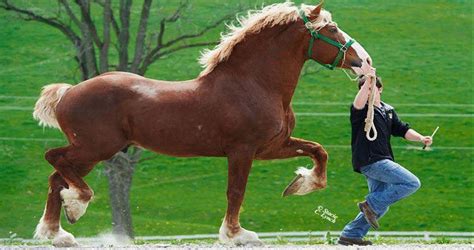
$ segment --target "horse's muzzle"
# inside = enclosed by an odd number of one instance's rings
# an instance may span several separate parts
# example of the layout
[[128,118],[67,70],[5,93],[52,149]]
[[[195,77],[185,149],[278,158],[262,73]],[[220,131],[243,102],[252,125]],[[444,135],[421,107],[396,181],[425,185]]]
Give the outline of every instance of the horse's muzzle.
[[358,68],[362,67],[362,60],[360,59],[354,59],[352,60],[351,61],[351,66],[354,67],[360,67]]

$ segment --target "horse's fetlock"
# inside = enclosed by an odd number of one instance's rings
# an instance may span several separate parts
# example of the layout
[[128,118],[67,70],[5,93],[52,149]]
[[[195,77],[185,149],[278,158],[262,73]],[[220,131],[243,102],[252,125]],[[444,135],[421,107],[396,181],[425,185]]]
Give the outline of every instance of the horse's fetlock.
[[228,230],[229,228],[228,234],[230,237],[238,233],[241,229],[241,227],[239,223],[238,223],[234,225],[227,225]]
[[328,159],[328,154],[326,150],[324,148],[320,147],[316,152],[316,154],[317,158],[318,158],[323,161],[327,161]]

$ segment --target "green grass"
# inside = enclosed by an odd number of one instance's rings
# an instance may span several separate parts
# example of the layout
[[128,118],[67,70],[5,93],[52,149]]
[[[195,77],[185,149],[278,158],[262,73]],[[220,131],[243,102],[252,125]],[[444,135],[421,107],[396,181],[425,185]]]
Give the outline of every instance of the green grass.
[[[474,147],[474,119],[470,117],[459,118],[437,117],[403,117],[403,113],[440,113],[473,114],[472,51],[472,1],[359,1],[333,0],[327,2],[326,8],[333,12],[333,17],[342,29],[362,43],[372,56],[378,71],[385,81],[384,100],[389,103],[446,103],[469,104],[462,107],[434,107],[400,106],[396,107],[402,118],[423,134],[430,134],[436,126],[440,126],[433,150],[428,152],[411,149],[395,148],[396,160],[419,176],[423,187],[414,195],[392,206],[390,211],[381,221],[381,230],[425,231],[474,231],[473,149],[437,149],[436,146],[451,147]],[[131,199],[135,235],[162,235],[216,233],[226,209],[226,160],[217,158],[174,158],[161,155],[138,165],[134,176]],[[357,214],[356,202],[363,199],[367,191],[365,179],[352,171],[349,148],[327,147],[330,157],[328,169],[328,189],[305,196],[281,198],[281,192],[292,178],[296,167],[310,164],[310,160],[305,158],[255,162],[249,181],[240,223],[246,228],[260,232],[271,231],[308,231],[339,230]],[[57,30],[36,23],[20,21],[13,15],[0,11],[0,95],[23,96],[37,96],[41,86],[54,82],[76,83],[79,77],[70,45]],[[16,232],[18,237],[29,238],[43,210],[47,191],[47,178],[52,169],[42,157],[46,149],[63,145],[61,141],[48,142],[0,141],[0,239]],[[295,102],[327,102],[350,103],[357,90],[341,71],[323,71],[302,76],[294,98]],[[96,193],[86,215],[73,227],[63,220],[63,226],[77,236],[92,236],[111,229],[111,219],[106,177],[102,174],[102,167],[98,166],[86,179]],[[295,136],[317,141],[324,145],[348,145],[350,141],[350,129],[347,117],[301,117],[297,119]],[[146,75],[151,78],[170,80],[192,79],[202,70],[196,62],[200,49],[190,49],[169,56],[152,65]],[[0,137],[41,138],[64,138],[58,130],[39,128],[32,119],[30,111],[0,110]],[[225,5],[209,0],[200,0],[193,3],[187,23],[181,22],[175,32],[203,25],[212,17],[225,13],[237,2],[248,2],[234,0]],[[295,105],[296,112],[348,112],[348,105],[332,106],[320,106]],[[33,107],[34,99],[0,99],[0,106]],[[320,204],[338,216],[336,223],[326,221],[312,213]],[[161,14],[173,10],[173,5],[153,12],[150,28],[156,28]],[[393,139],[394,146],[417,145],[398,139]],[[222,27],[207,35],[204,39],[216,39]],[[316,71],[319,66],[312,62],[308,62],[309,71]],[[152,152],[146,152],[145,157],[154,156]]]

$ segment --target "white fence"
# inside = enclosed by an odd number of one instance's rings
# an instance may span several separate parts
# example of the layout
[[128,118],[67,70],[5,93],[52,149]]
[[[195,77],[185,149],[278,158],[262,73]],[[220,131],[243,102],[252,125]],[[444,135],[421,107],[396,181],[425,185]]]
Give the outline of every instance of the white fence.
[[[439,238],[446,238],[452,240],[474,240],[474,232],[439,232],[417,231],[379,231],[377,232],[369,232],[367,236],[378,238],[382,237],[387,238],[422,240],[430,241]],[[341,231],[316,231],[314,232],[272,232],[258,233],[260,238],[265,241],[274,241],[280,239],[292,242],[316,240],[327,240],[327,237],[339,237]],[[183,240],[218,239],[218,234],[198,234],[196,235],[185,235],[163,236],[142,236],[134,237],[138,240],[149,241],[162,241]]]

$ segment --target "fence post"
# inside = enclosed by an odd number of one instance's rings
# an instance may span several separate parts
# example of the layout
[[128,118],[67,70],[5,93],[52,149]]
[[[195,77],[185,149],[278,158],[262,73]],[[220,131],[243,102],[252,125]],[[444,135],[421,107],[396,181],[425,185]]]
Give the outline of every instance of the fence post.
[[430,233],[425,231],[424,234],[424,240],[429,241],[430,239],[429,234]]

